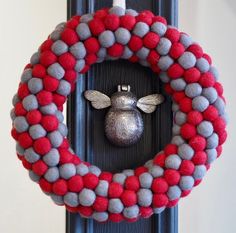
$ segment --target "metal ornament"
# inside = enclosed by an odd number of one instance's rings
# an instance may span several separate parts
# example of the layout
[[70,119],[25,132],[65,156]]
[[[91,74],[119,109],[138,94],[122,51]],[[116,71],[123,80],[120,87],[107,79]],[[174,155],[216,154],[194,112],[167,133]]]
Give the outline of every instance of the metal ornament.
[[98,91],[94,90],[89,90],[85,91],[85,98],[91,102],[92,106],[96,109],[103,109],[111,106],[106,116],[105,123],[105,133],[109,141],[114,144],[121,147],[133,145],[139,140],[143,133],[144,129],[143,120],[138,108],[147,113],[151,113],[155,111],[158,105],[164,101],[164,97],[159,94],[153,94],[143,97],[138,100],[136,96],[130,91],[130,85],[118,85],[118,92],[114,93],[110,98],[106,95]]

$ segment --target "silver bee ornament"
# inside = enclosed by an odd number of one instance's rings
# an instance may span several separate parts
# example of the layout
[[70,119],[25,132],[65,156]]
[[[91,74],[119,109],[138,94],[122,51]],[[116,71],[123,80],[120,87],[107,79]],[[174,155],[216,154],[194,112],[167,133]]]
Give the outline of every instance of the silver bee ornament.
[[133,145],[139,140],[143,133],[144,129],[143,120],[141,114],[138,109],[139,108],[145,113],[151,113],[155,111],[158,105],[164,101],[164,97],[159,94],[153,94],[143,97],[138,100],[136,96],[130,91],[130,85],[118,85],[118,92],[114,93],[110,98],[106,95],[98,91],[94,90],[87,90],[84,94],[86,99],[90,101],[92,106],[96,109],[102,109],[110,107],[105,119],[105,133],[109,141],[114,144],[121,147]]

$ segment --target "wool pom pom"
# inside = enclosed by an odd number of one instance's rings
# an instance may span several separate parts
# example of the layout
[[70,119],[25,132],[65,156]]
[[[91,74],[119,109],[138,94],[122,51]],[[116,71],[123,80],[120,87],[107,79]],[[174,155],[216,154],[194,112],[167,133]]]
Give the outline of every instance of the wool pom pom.
[[113,182],[111,183],[110,183],[108,191],[108,194],[110,198],[119,198],[123,192],[123,188],[121,184]]
[[112,213],[110,214],[109,215],[109,220],[111,220],[113,222],[118,223],[124,220],[124,216],[123,218],[122,214],[118,214]]
[[69,151],[66,149],[59,149],[60,159],[60,164],[64,164],[69,163],[73,160],[73,154]]
[[189,145],[196,151],[203,151],[205,149],[206,145],[206,139],[204,137],[197,135],[195,137],[191,138],[190,142],[189,140]]
[[153,19],[153,23],[158,22],[163,23],[161,24],[167,25],[167,22],[165,18],[161,16],[154,16]]
[[26,149],[32,146],[33,142],[32,138],[30,137],[29,133],[26,132],[21,134],[18,136],[18,139],[19,145],[25,149]]
[[201,74],[199,70],[197,68],[193,67],[194,68],[191,68],[185,71],[184,76],[185,81],[189,83],[193,83],[198,82],[198,81],[200,78]]
[[40,62],[43,66],[47,67],[56,62],[57,58],[55,54],[52,52],[48,50],[40,54]]
[[43,116],[41,123],[45,130],[49,132],[54,131],[58,128],[59,123],[57,117],[52,115],[45,115],[47,116]]
[[95,189],[98,184],[99,180],[97,176],[92,173],[89,173],[83,176],[83,178],[84,187],[85,187],[89,189]]
[[133,29],[136,22],[136,20],[134,16],[130,15],[123,15],[125,16],[121,16],[120,19],[120,26],[127,29],[127,30],[131,31]]
[[113,177],[112,173],[108,172],[101,172],[100,176],[99,177],[100,180],[104,180],[110,183],[111,182]]
[[64,196],[67,193],[68,189],[67,182],[65,180],[61,179],[58,180],[53,184],[52,189],[55,194],[60,196]]
[[180,35],[179,31],[175,28],[168,28],[165,34],[165,37],[169,39],[172,43],[178,42],[180,37]]
[[48,91],[43,90],[37,94],[37,98],[38,102],[41,106],[50,105],[48,104],[52,103],[53,99],[53,97],[52,93]]
[[172,144],[167,144],[169,145],[166,145],[164,149],[164,153],[168,156],[168,155],[175,154],[177,153],[177,149],[178,149],[176,145]]
[[153,181],[151,188],[154,193],[159,193],[159,194],[167,192],[168,188],[168,184],[164,178],[155,178]]
[[119,27],[120,23],[120,19],[117,15],[113,14],[110,14],[106,16],[104,20],[104,24],[106,29],[113,31],[114,31]]
[[187,50],[192,53],[194,54],[197,59],[201,58],[203,55],[203,51],[200,45],[196,44],[193,44],[189,46]]
[[121,196],[122,197],[120,197],[123,204],[127,207],[129,207],[135,205],[137,202],[137,196],[135,192],[131,190],[124,190],[124,191]]
[[203,117],[201,113],[198,111],[192,110],[194,111],[190,111],[187,116],[187,120],[190,124],[194,125],[198,125],[199,124],[203,121]]
[[41,160],[40,160],[36,162],[32,165],[32,168],[33,172],[39,176],[41,176],[45,174],[48,169],[48,166]]
[[192,109],[192,100],[190,98],[186,97],[182,99],[179,103],[179,107],[182,112],[187,113],[191,111]]
[[143,42],[141,38],[137,36],[133,35],[133,37],[132,35],[128,45],[131,50],[135,52],[136,52],[142,48],[143,44]]
[[203,151],[199,151],[195,153],[192,159],[192,162],[196,165],[202,165],[206,163],[207,159],[207,154]]
[[73,29],[67,28],[61,33],[61,40],[65,42],[66,44],[70,46],[76,43],[76,41],[77,43],[79,39],[77,34]]
[[157,154],[154,159],[153,162],[154,164],[159,166],[162,167],[163,167],[165,163],[166,156],[163,152],[162,154]]
[[129,190],[136,191],[140,188],[140,186],[139,179],[135,176],[131,176],[127,177],[127,178],[125,182],[125,188]]
[[179,171],[182,176],[186,176],[190,175],[189,176],[193,174],[194,170],[195,167],[193,162],[188,160],[183,160],[180,166]]
[[103,20],[98,19],[94,19],[90,21],[89,22],[89,26],[90,30],[94,36],[98,36],[100,34],[104,31],[105,31],[105,27],[103,22],[101,21]]
[[76,59],[74,57],[71,53],[67,52],[68,53],[65,53],[60,56],[59,56],[58,60],[60,64],[63,68],[67,70],[71,70],[74,69],[76,63]]
[[168,170],[165,170],[164,175],[164,177],[169,185],[174,186],[172,185],[177,185],[180,179],[180,175],[178,171],[170,169],[166,169]]
[[81,176],[77,175],[72,177],[68,180],[68,187],[69,191],[74,192],[80,192],[84,186],[83,185],[83,180]]
[[175,79],[182,77],[182,76],[184,72],[184,70],[178,63],[174,63],[176,64],[171,65],[167,71],[169,77]]
[[154,194],[153,197],[153,203],[154,207],[158,208],[165,207],[168,203],[168,197],[164,194]]
[[119,57],[123,54],[124,48],[124,46],[120,44],[116,43],[114,45],[108,48],[108,54],[112,57]]
[[45,90],[51,92],[52,92],[56,91],[59,85],[59,80],[55,78],[48,75],[43,79],[43,85]]
[[205,72],[207,73],[202,74],[199,80],[200,85],[203,87],[205,87],[205,88],[214,86],[215,82],[215,80],[213,74],[209,72]]
[[34,147],[35,152],[41,155],[44,155],[48,153],[51,149],[51,144],[48,138],[44,137],[43,137],[41,138],[40,138],[34,141],[33,147]]
[[140,175],[148,171],[148,169],[146,167],[142,166],[137,168],[136,168],[134,172],[135,174],[135,176],[139,177]]
[[160,38],[157,34],[153,32],[148,32],[150,33],[147,33],[143,39],[143,42],[144,46],[150,49],[152,49],[156,48],[156,47],[159,42]]
[[179,58],[184,52],[185,50],[184,46],[180,43],[178,42],[174,43],[173,43],[169,52],[171,57],[175,59]]
[[184,123],[186,124],[183,124],[180,131],[181,135],[184,139],[189,139],[195,136],[196,134],[196,129],[194,125],[188,123]]
[[93,208],[95,211],[102,212],[106,211],[108,208],[108,199],[104,197],[97,196],[95,201],[93,205]]
[[88,38],[88,39],[84,41],[84,45],[86,49],[87,53],[97,53],[99,51],[100,47],[99,43],[97,39],[93,37],[92,37]]

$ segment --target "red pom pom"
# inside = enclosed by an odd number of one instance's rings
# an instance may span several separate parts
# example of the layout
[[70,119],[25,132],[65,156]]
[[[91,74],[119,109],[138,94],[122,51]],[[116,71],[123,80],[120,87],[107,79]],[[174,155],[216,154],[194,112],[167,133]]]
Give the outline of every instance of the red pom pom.
[[126,178],[125,183],[125,188],[129,190],[138,191],[138,190],[140,187],[139,179],[135,176],[130,176]]
[[164,194],[154,194],[153,197],[153,203],[154,207],[159,208],[166,206],[168,203],[168,197]]
[[214,106],[210,105],[203,113],[203,115],[204,119],[209,121],[213,121],[217,118],[219,114],[218,115],[218,111]]
[[105,180],[110,183],[111,182],[113,177],[112,173],[108,172],[101,172],[100,176],[99,177],[100,180]]
[[81,176],[77,175],[72,177],[68,180],[68,187],[69,191],[74,192],[80,192],[82,190],[83,186],[83,180]]
[[32,70],[32,76],[34,77],[43,78],[46,74],[46,70],[44,66],[40,64],[36,64],[36,66],[35,64]]
[[20,134],[18,138],[18,141],[21,147],[24,147],[22,148],[26,149],[32,146],[33,142],[32,138],[30,136],[27,132]]
[[166,155],[177,154],[177,146],[174,144],[169,144],[165,146],[164,151],[164,152]]
[[89,189],[95,189],[98,184],[99,180],[97,176],[96,175],[92,173],[89,173],[83,176],[84,187],[88,188]]
[[28,87],[29,86],[25,83],[24,83],[20,84],[20,85],[18,89],[18,92],[17,93],[20,99],[23,99],[30,94]]
[[206,59],[210,65],[212,64],[212,60],[211,57],[207,54],[203,54],[203,56],[202,57]]
[[203,137],[198,135],[196,136],[190,139],[192,140],[189,141],[189,145],[196,151],[203,151],[205,149],[206,145],[206,139]]
[[191,190],[186,190],[182,191],[182,192],[181,196],[182,198],[188,196],[191,192]]
[[171,65],[167,72],[168,76],[171,78],[175,79],[181,77],[182,77],[183,73],[184,73],[184,69],[177,63],[176,63],[172,65]]
[[167,205],[168,209],[169,208],[176,206],[178,203],[179,199],[174,200],[170,201],[169,201]]
[[100,19],[94,19],[90,21],[89,22],[89,26],[90,30],[94,36],[98,36],[99,35],[104,31],[105,31],[105,27],[103,23]]
[[156,65],[160,58],[160,56],[155,50],[151,50],[147,58],[147,61],[152,65]]
[[219,145],[221,145],[226,141],[227,137],[227,133],[225,130],[223,131],[218,135],[219,137]]
[[196,44],[193,44],[189,46],[187,50],[192,53],[194,54],[197,59],[201,58],[203,55],[203,51],[200,45]]
[[46,51],[40,54],[40,62],[43,66],[47,67],[56,62],[57,58],[55,54],[52,52],[48,50],[49,51]]
[[144,46],[150,49],[152,49],[156,48],[157,44],[158,44],[160,39],[158,35],[157,34],[153,32],[148,32],[150,33],[147,33],[143,39],[143,42]]
[[53,95],[53,101],[58,107],[58,108],[63,105],[66,101],[66,97],[58,94],[56,93],[54,94]]
[[168,184],[172,186],[173,185],[177,185],[180,179],[180,175],[178,171],[170,169],[166,169],[168,170],[165,170],[164,174],[164,178],[165,178]]
[[140,207],[140,213],[141,217],[146,218],[148,218],[152,216],[153,212],[152,208],[150,207]]
[[88,39],[84,41],[84,45],[86,49],[87,53],[97,53],[100,48],[100,47],[99,43],[97,39],[93,37],[92,37],[88,38]]
[[51,92],[43,90],[37,94],[37,98],[38,102],[41,106],[44,106],[49,104],[53,101],[53,97]]
[[25,169],[30,170],[32,170],[32,164],[31,164],[27,161],[26,161],[24,157],[21,158],[22,164],[23,165]]
[[199,80],[199,84],[203,87],[205,87],[205,88],[214,86],[215,82],[215,80],[213,74],[209,72],[205,72],[207,73],[202,74]]
[[42,121],[43,122],[41,122],[44,129],[48,132],[50,132],[56,130],[58,128],[59,122],[56,116],[52,115],[45,115],[47,116],[43,116]]
[[138,62],[139,58],[135,55],[133,55],[133,56],[129,58],[129,61],[133,63],[134,63]]
[[185,139],[189,139],[195,136],[196,134],[196,129],[194,125],[188,123],[184,123],[186,124],[183,124],[180,130],[181,136]]
[[163,152],[163,154],[157,154],[154,159],[153,162],[154,164],[159,166],[162,167],[163,167],[165,163],[166,156]]
[[20,135],[16,130],[15,128],[12,128],[11,132],[11,136],[16,140],[18,140],[19,135]]
[[186,97],[185,92],[183,91],[179,91],[181,92],[175,92],[172,97],[175,102],[178,103],[184,98]]
[[90,66],[91,65],[95,63],[96,63],[97,59],[97,58],[96,54],[88,54],[85,58],[86,64]]
[[149,12],[145,11],[142,12],[138,15],[136,17],[136,21],[139,22],[143,22],[149,25],[153,24],[152,23],[152,16]]
[[52,184],[47,181],[43,178],[41,178],[39,182],[40,187],[43,191],[47,193],[51,193],[52,191]]
[[85,217],[90,217],[92,215],[93,211],[94,210],[90,207],[87,207],[79,205],[77,209],[78,209],[78,211],[80,214],[81,215]]
[[154,16],[153,19],[153,23],[157,22],[164,23],[162,24],[167,25],[167,22],[165,18],[160,16]]
[[23,116],[27,114],[27,112],[24,108],[22,102],[18,102],[15,106],[14,113],[15,111],[16,116]]
[[182,112],[187,113],[191,111],[192,109],[192,100],[190,98],[186,97],[182,99],[179,104],[179,107]]
[[66,194],[68,190],[67,183],[65,180],[60,179],[58,180],[54,183],[52,188],[54,193],[57,195],[62,196]]
[[60,56],[59,57],[59,62],[62,67],[67,70],[69,70],[74,69],[76,62],[76,60],[73,55],[68,52],[69,53],[65,53]]
[[201,123],[203,119],[203,117],[201,113],[197,111],[193,111],[195,110],[191,111],[190,111],[187,116],[187,120],[190,124],[195,125],[197,125]]
[[66,149],[59,149],[60,159],[60,164],[70,163],[73,159],[73,154],[69,151]]
[[76,29],[77,26],[79,22],[77,19],[73,18],[71,19],[68,21],[67,20],[66,27],[67,28]]
[[189,176],[193,174],[195,167],[193,162],[188,160],[183,160],[179,169],[180,174],[184,176]]
[[135,174],[135,176],[139,177],[140,175],[148,171],[148,169],[146,167],[142,166],[137,168],[136,168],[134,172]]
[[137,202],[137,196],[135,192],[130,190],[124,190],[123,194],[122,194],[120,199],[121,199],[122,202],[126,207],[135,205]]
[[113,14],[110,14],[106,16],[104,20],[104,24],[106,28],[107,29],[113,31],[114,31],[119,27],[120,21],[119,17],[117,15]]
[[151,188],[154,193],[159,193],[159,194],[167,192],[168,188],[168,184],[165,179],[161,178],[155,178],[153,181]]
[[166,37],[173,43],[178,42],[180,37],[180,35],[179,31],[175,28],[168,28],[165,34],[165,38]]
[[222,146],[218,146],[216,149],[217,153],[217,157],[219,157],[221,155],[223,147],[222,149]]
[[72,84],[76,82],[77,76],[76,72],[73,70],[67,70],[65,73],[64,79],[66,80]]
[[218,117],[213,123],[214,131],[218,134],[220,134],[224,132],[226,127],[226,124],[224,119],[220,117]]
[[201,165],[205,164],[207,160],[207,156],[205,152],[203,151],[199,151],[197,152],[196,152],[192,159],[192,162],[196,165]]
[[123,188],[121,184],[115,182],[111,182],[113,183],[110,183],[108,191],[108,194],[110,198],[119,198],[123,192]]
[[108,199],[104,197],[97,196],[97,197],[93,205],[93,208],[95,211],[102,212],[106,211],[108,207]]
[[133,51],[136,52],[140,49],[142,48],[143,44],[143,42],[141,38],[137,36],[133,35],[132,36],[128,44],[129,48]]
[[133,29],[136,22],[136,20],[134,16],[128,15],[123,15],[125,16],[121,16],[120,19],[120,26],[127,29],[127,30],[131,31]]
[[107,16],[108,12],[106,9],[100,9],[102,10],[97,10],[94,15],[94,18],[97,19],[101,19],[102,20]]
[[176,42],[177,43],[173,43],[171,47],[170,52],[169,52],[171,57],[175,59],[179,58],[184,52],[185,50],[184,46],[180,43]]
[[43,53],[45,51],[50,50],[52,45],[54,42],[53,40],[49,38],[50,39],[48,39],[42,43],[42,45],[40,47],[40,52]]
[[61,40],[63,40],[66,44],[70,46],[76,43],[76,41],[77,43],[79,39],[77,34],[73,29],[67,28],[61,33]]
[[35,152],[41,155],[44,155],[48,153],[51,149],[51,144],[48,138],[44,137],[43,137],[41,138],[40,138],[34,141],[34,145],[33,145]]
[[40,160],[36,162],[32,165],[32,169],[36,175],[37,174],[39,176],[41,176],[45,174],[48,169],[48,166],[41,160]]
[[59,85],[60,81],[57,79],[47,75],[43,80],[44,89],[47,91],[52,92],[56,91]]
[[109,220],[116,223],[123,221],[124,217],[123,218],[122,214],[112,214],[112,212],[109,216]]
[[116,43],[114,45],[108,48],[108,54],[113,57],[119,57],[123,54],[124,48],[124,46],[120,44]]
[[222,96],[223,94],[223,86],[218,82],[217,81],[214,85],[214,87],[216,90],[219,96]]
[[194,68],[191,68],[185,71],[184,76],[185,81],[189,83],[193,83],[198,82],[198,79],[199,81],[201,75],[200,71],[196,68],[192,67]]

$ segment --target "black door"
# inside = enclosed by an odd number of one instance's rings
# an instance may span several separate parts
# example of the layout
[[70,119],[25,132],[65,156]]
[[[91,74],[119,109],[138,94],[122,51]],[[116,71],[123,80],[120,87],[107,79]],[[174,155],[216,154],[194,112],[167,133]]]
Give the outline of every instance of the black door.
[[[137,64],[132,64],[126,61],[116,61],[114,62],[104,62],[101,64],[94,65],[88,74],[80,76],[77,84],[75,93],[71,96],[68,102],[68,112],[67,116],[72,146],[77,154],[81,155],[81,158],[94,164],[106,171],[117,171],[129,168],[134,168],[143,164],[154,156],[156,152],[160,151],[170,139],[172,122],[171,102],[167,97],[163,105],[162,103],[154,114],[143,114],[145,130],[141,140],[136,145],[126,148],[113,147],[107,140],[104,134],[104,118],[107,110],[94,110],[85,100],[83,96],[84,91],[90,89],[96,89],[110,96],[116,91],[118,84],[127,84],[131,85],[133,91],[139,98],[152,93],[163,93],[163,88],[156,75],[154,75],[150,69],[142,67]],[[73,233],[151,233],[177,233],[177,207],[165,210],[160,216],[156,215],[149,219],[142,219],[135,223],[110,223],[100,224],[91,220],[83,220],[79,215],[67,213],[66,224],[66,233]],[[155,13],[167,17],[168,23],[176,26],[177,22],[177,0],[126,0],[127,8],[132,8],[138,11],[146,9],[151,10]],[[109,7],[113,4],[111,0],[68,0],[68,17],[77,14],[88,13],[103,7]]]

